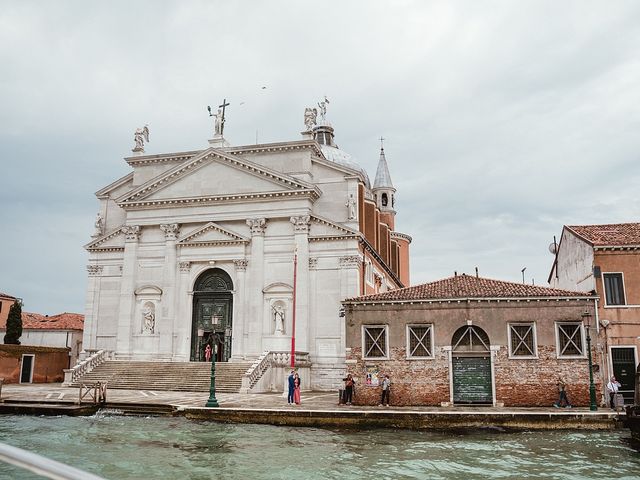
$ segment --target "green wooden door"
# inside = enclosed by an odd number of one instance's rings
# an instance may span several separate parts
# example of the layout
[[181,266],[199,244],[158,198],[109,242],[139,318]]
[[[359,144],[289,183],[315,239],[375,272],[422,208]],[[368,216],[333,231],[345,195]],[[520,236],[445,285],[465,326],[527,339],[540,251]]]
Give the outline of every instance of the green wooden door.
[[231,355],[232,311],[232,302],[231,298],[220,297],[216,295],[197,296],[194,300],[194,318],[192,332],[192,338],[191,361],[205,361],[204,353],[207,342],[217,346],[218,351],[216,357],[216,361],[227,361]]
[[493,398],[491,368],[491,360],[489,356],[481,357],[452,357],[452,363],[453,385],[453,397],[454,403],[465,403],[493,404]]
[[626,404],[633,404],[634,399],[635,377],[635,371],[636,369],[634,348],[624,347],[611,347],[611,355],[614,375],[621,385],[619,391],[623,396]]

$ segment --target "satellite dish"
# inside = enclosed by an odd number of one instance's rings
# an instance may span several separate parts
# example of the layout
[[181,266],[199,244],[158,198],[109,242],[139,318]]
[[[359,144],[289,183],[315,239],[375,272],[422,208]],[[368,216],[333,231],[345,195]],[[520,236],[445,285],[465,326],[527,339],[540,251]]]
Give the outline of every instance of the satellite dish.
[[550,244],[548,248],[550,253],[554,255],[557,254],[557,244],[554,242]]

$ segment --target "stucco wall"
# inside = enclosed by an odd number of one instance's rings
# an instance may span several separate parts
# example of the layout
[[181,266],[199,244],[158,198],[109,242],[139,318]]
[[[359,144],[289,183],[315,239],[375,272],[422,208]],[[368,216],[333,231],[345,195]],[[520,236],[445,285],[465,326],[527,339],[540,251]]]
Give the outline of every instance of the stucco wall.
[[32,383],[39,383],[62,382],[64,378],[64,369],[68,368],[69,356],[69,348],[40,347],[25,345],[0,345],[0,377],[4,377],[4,383],[20,383],[20,377],[22,356],[28,354],[34,354]]

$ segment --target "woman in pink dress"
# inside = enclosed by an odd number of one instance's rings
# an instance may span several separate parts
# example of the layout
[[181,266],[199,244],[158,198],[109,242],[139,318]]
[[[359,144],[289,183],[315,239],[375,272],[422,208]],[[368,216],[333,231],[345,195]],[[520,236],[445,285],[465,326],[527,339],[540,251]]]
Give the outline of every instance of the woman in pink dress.
[[212,349],[210,344],[207,344],[205,350],[204,355],[205,353],[205,358],[206,362],[210,362],[211,361],[212,353]]
[[298,374],[299,373],[295,373],[294,380],[294,400],[295,404],[299,405],[301,402],[300,386],[301,382],[300,378]]

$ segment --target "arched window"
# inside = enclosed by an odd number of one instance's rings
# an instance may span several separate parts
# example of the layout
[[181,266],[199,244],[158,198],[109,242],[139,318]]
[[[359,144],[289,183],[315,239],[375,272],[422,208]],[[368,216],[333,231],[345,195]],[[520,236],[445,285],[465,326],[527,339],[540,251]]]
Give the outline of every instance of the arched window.
[[386,193],[382,193],[381,198],[381,202],[382,206],[386,207],[388,204],[388,197]]
[[194,287],[194,292],[228,292],[233,290],[233,283],[229,275],[225,271],[218,268],[214,268],[206,271],[199,276]]
[[490,342],[488,336],[484,330],[475,326],[469,325],[460,328],[455,332],[452,338],[452,351],[455,353],[485,353],[490,351]]

